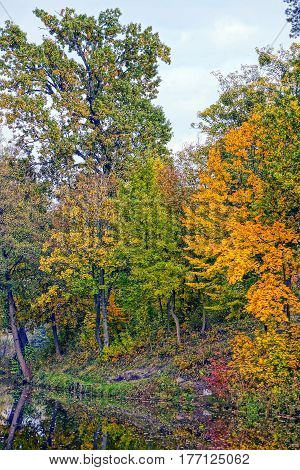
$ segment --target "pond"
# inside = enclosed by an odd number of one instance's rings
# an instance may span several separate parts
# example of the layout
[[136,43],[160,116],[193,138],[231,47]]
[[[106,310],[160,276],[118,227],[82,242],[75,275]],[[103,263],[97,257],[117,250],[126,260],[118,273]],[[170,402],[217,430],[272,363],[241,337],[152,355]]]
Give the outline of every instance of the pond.
[[109,450],[118,449],[122,450],[147,449],[296,449],[299,432],[298,424],[294,420],[280,416],[274,418],[258,417],[254,418],[246,414],[220,408],[219,404],[210,397],[202,397],[199,403],[190,403],[183,407],[175,407],[166,402],[152,403],[119,402],[115,400],[111,402],[99,398],[83,397],[67,394],[59,394],[28,386],[20,388],[5,384],[0,384],[0,449],[105,449]]

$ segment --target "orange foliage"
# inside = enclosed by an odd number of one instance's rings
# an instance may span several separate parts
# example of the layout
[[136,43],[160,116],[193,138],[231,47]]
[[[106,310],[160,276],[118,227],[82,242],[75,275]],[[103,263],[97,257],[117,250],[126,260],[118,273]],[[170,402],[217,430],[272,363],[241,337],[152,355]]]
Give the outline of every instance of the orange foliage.
[[265,156],[259,146],[260,142],[257,136],[263,134],[257,130],[261,124],[259,116],[255,115],[248,121],[242,124],[239,128],[229,131],[225,137],[223,147],[219,144],[210,149],[206,169],[200,172],[200,189],[193,197],[191,206],[185,209],[185,225],[188,233],[185,239],[188,252],[187,256],[201,282],[190,284],[200,288],[207,286],[217,292],[218,286],[211,282],[221,274],[226,277],[229,284],[240,282],[251,276],[252,284],[247,293],[248,304],[246,310],[264,322],[274,320],[279,322],[288,320],[286,313],[290,307],[297,313],[300,306],[299,302],[289,285],[291,277],[297,273],[299,269],[295,252],[297,235],[294,229],[287,227],[283,220],[268,220],[268,215],[264,210],[264,197],[268,190],[267,184],[262,177],[262,170],[268,161],[270,155]]

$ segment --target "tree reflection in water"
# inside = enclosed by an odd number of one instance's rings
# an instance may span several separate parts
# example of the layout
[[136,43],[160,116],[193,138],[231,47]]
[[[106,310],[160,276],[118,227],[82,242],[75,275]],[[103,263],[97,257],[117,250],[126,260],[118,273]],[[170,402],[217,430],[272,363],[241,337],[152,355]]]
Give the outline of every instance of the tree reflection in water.
[[8,387],[0,386],[0,449],[92,449],[96,450],[131,449],[291,449],[297,448],[297,438],[299,430],[295,421],[290,419],[263,417],[256,422],[249,423],[246,416],[228,411],[212,413],[208,409],[209,403],[202,406],[190,407],[186,410],[175,408],[166,403],[141,407],[136,404],[104,402],[99,399],[78,400],[73,396],[52,394],[51,399],[45,397],[41,391],[24,386],[17,395]]

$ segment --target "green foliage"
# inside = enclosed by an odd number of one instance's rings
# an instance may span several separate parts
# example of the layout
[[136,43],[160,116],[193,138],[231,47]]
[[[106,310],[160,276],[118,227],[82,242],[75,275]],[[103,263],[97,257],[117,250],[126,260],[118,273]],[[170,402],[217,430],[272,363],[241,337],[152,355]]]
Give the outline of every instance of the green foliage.
[[180,238],[182,232],[181,219],[181,208],[182,194],[177,174],[174,168],[157,157],[152,157],[138,163],[131,169],[128,179],[120,186],[117,203],[120,240],[118,248],[118,255],[130,269],[127,292],[132,287],[137,291],[131,294],[136,297],[135,303],[139,302],[138,297],[143,297],[143,304],[140,303],[139,309],[144,309],[145,314],[151,315],[151,306],[155,305],[157,311],[159,301],[164,308],[173,291],[180,291],[183,285],[187,268],[182,256],[182,242]]
[[[7,277],[11,277],[10,284],[15,290],[23,294],[27,291],[36,289],[39,275],[38,266],[42,243],[45,237],[47,226],[47,200],[43,185],[35,181],[35,176],[32,166],[25,160],[13,155],[1,154],[0,159],[0,218],[1,222],[0,235],[0,288],[6,288],[8,283]],[[24,283],[25,279],[32,281]]]
[[21,371],[20,366],[17,359],[15,358],[11,358],[9,366],[9,371],[11,375],[16,377],[19,378],[20,378],[21,374]]
[[120,333],[119,337],[112,342],[108,347],[104,347],[102,357],[103,362],[112,360],[115,361],[120,357],[132,354],[133,351],[135,351],[138,345],[138,341],[133,339],[133,338],[128,331],[124,331]]
[[149,27],[143,30],[139,24],[122,25],[119,20],[121,14],[118,9],[102,11],[97,18],[75,13],[74,9],[66,8],[63,15],[58,17],[38,8],[34,13],[42,22],[46,32],[40,44],[30,43],[25,34],[19,27],[8,21],[0,31],[0,48],[2,52],[0,88],[2,92],[0,100],[6,124],[13,130],[17,143],[31,155],[33,148],[38,153],[43,173],[49,178],[59,182],[66,177],[71,178],[77,166],[76,159],[108,174],[112,169],[122,170],[125,161],[136,149],[157,147],[164,151],[164,146],[170,137],[170,127],[161,108],[151,102],[157,97],[159,81],[157,70],[159,60],[169,62],[170,50],[160,40],[158,35]]

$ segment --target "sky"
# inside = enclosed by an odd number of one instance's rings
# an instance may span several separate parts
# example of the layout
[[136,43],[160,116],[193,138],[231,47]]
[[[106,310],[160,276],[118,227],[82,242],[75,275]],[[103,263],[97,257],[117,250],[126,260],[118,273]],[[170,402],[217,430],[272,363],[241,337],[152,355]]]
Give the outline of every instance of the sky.
[[151,25],[154,31],[158,32],[162,41],[171,47],[171,65],[161,64],[159,70],[162,81],[157,101],[164,109],[166,116],[172,122],[173,136],[169,146],[176,152],[186,145],[195,142],[201,137],[191,124],[197,121],[197,112],[204,109],[215,101],[218,95],[218,82],[211,72],[220,71],[225,74],[238,70],[242,64],[247,65],[257,64],[256,46],[260,48],[272,44],[284,26],[284,28],[274,45],[275,49],[281,45],[287,49],[292,42],[289,36],[290,25],[286,25],[285,12],[286,4],[281,0],[107,0],[42,0],[2,0],[0,7],[0,22],[1,26],[7,18],[6,10],[15,23],[19,24],[23,30],[27,32],[30,41],[39,41],[43,32],[40,28],[41,24],[32,12],[35,7],[42,8],[52,13],[59,12],[66,6],[75,8],[77,12],[96,15],[102,10],[119,7],[122,12],[122,23],[135,22],[141,23],[145,27]]

